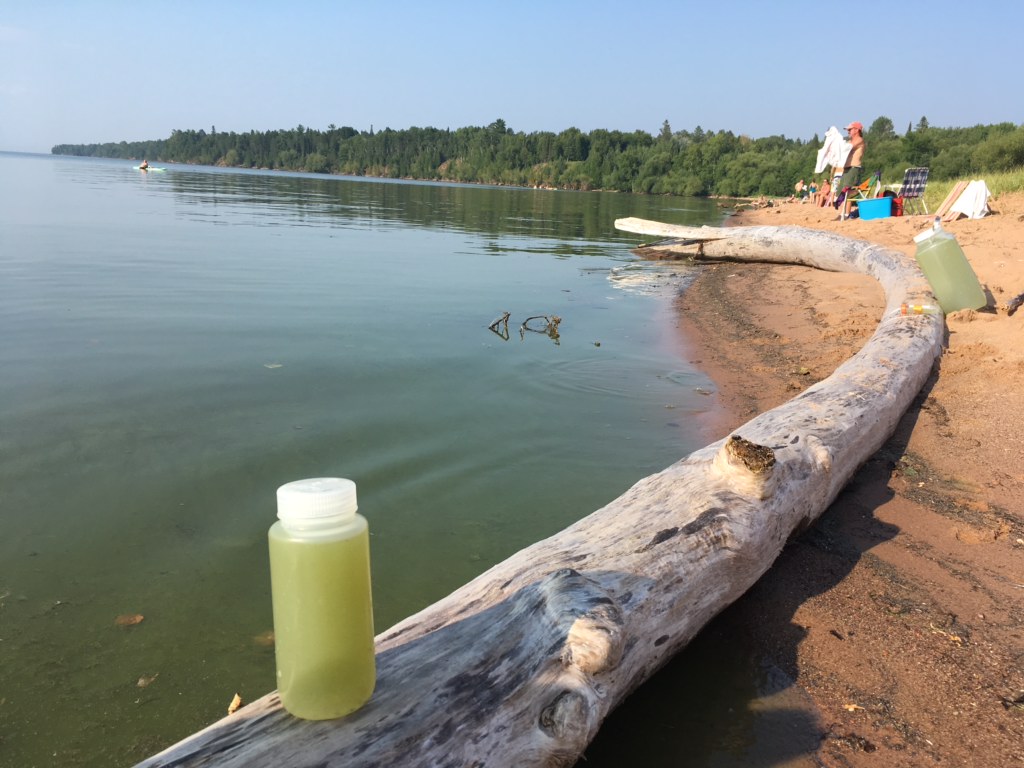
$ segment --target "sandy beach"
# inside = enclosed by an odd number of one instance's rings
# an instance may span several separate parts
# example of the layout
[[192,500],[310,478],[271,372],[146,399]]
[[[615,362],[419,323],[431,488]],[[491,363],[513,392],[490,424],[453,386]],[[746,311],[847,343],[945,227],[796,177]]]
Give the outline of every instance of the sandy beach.
[[[947,317],[947,343],[932,375],[888,443],[865,464],[817,524],[791,542],[770,572],[729,613],[739,632],[753,633],[768,657],[791,676],[818,706],[826,734],[815,758],[823,766],[1024,766],[1024,342],[1024,308],[1009,317],[1004,304],[1024,290],[1024,194],[992,199],[993,216],[948,223],[990,296],[990,310],[956,312]],[[708,440],[721,438],[758,413],[778,405],[829,374],[862,345],[874,330],[883,310],[883,292],[871,278],[791,266],[723,263],[705,265],[694,285],[677,301],[680,341],[686,357],[707,371],[718,387],[719,415],[706,427]],[[913,257],[913,236],[931,225],[929,215],[837,222],[834,209],[784,201],[774,207],[739,213],[732,225],[800,225],[885,245]]]

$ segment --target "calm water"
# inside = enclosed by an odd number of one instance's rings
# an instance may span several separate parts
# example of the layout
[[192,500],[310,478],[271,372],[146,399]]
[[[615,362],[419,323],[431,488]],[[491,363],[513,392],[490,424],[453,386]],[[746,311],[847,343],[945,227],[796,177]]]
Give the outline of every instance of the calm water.
[[[0,765],[116,766],[130,764],[220,717],[235,693],[250,701],[274,686],[266,539],[277,485],[305,476],[338,475],[355,479],[371,530],[377,631],[443,596],[492,564],[577,520],[702,444],[695,422],[712,384],[685,364],[669,313],[671,299],[687,279],[684,266],[638,263],[628,250],[636,240],[613,232],[614,218],[631,215],[692,224],[719,221],[718,207],[707,201],[387,182],[171,166],[164,173],[135,171],[128,162],[0,154],[0,659]],[[560,338],[518,329],[523,319],[542,314],[561,316]],[[508,340],[487,329],[504,310],[511,313]],[[141,624],[118,626],[123,616],[142,616]]]

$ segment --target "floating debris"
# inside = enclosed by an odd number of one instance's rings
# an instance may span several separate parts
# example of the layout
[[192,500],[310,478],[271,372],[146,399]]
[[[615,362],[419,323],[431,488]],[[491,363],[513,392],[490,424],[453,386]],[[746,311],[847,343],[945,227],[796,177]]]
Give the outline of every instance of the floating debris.
[[611,268],[608,277],[609,283],[617,289],[630,293],[651,296],[672,296],[691,279],[695,272],[674,262],[668,263],[661,261],[641,261]]
[[501,317],[494,320],[487,328],[501,337],[504,341],[509,341],[508,322],[510,315],[509,311],[504,311]]
[[159,673],[152,675],[146,675],[140,676],[136,684],[138,688],[142,689],[146,688],[154,682],[159,677]]
[[[520,326],[520,339],[524,338],[526,330],[537,333],[545,334],[557,343],[559,338],[558,327],[562,319],[556,315],[540,315],[528,317]],[[530,327],[531,321],[542,320],[545,322],[545,327],[541,328]]]
[[264,648],[270,648],[274,646],[275,642],[275,638],[274,631],[271,629],[261,633],[253,637],[253,642],[256,646]]

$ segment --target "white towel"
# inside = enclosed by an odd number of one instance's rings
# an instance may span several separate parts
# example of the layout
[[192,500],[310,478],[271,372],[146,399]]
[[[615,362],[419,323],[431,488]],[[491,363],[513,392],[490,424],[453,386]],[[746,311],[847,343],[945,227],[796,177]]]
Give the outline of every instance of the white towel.
[[822,148],[818,150],[815,174],[821,173],[829,166],[843,168],[846,160],[852,150],[852,143],[845,141],[836,126],[831,126],[826,132]]
[[988,200],[991,194],[983,180],[974,180],[969,183],[950,209],[949,213],[961,213],[971,219],[981,218],[989,213]]

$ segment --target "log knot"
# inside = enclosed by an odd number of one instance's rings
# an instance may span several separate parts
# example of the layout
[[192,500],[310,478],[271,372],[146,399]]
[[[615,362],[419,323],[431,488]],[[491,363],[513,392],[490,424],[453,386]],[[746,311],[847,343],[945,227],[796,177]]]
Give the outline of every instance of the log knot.
[[762,474],[771,470],[776,461],[773,449],[768,446],[759,445],[747,440],[737,434],[731,436],[725,446],[729,454],[745,466],[752,474]]
[[758,499],[764,499],[771,495],[777,483],[773,473],[776,461],[774,450],[770,447],[754,443],[736,434],[727,439],[722,447],[715,456],[713,464],[718,473],[725,479],[733,490]]
[[568,631],[561,658],[563,665],[573,667],[590,676],[612,669],[620,662],[623,648],[623,621],[620,610],[613,604],[598,606],[575,620]]
[[548,613],[558,626],[565,627],[564,641],[561,648],[560,661],[564,667],[571,667],[590,676],[615,668],[621,659],[624,642],[624,619],[622,611],[613,596],[598,583],[570,568],[565,568],[551,574],[541,585]]
[[680,528],[674,525],[673,527],[661,530],[656,533],[649,542],[642,547],[636,550],[636,554],[644,553],[665,542],[670,540],[680,533]]
[[585,696],[577,690],[563,690],[541,711],[538,724],[541,730],[550,737],[568,743],[564,746],[583,748],[589,739],[590,731],[589,704]]

